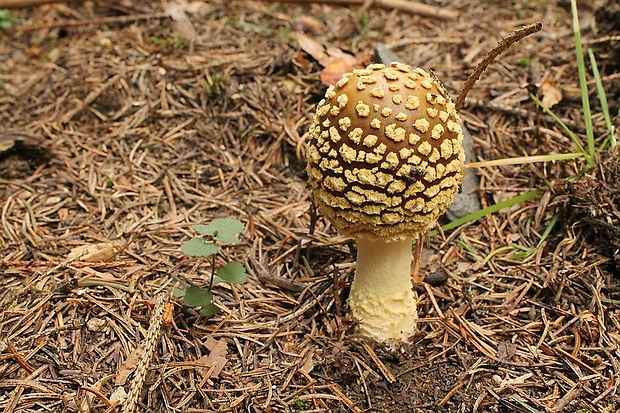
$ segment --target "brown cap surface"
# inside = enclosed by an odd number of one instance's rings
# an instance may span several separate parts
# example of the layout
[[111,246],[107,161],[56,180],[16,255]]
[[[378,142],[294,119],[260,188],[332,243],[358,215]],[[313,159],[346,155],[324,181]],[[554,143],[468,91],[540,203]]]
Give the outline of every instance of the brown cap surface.
[[308,138],[307,155],[309,181],[314,193],[315,200],[322,213],[332,221],[338,230],[347,235],[363,235],[385,238],[398,238],[423,232],[442,215],[452,201],[462,179],[463,155],[461,121],[448,94],[437,80],[422,69],[414,69],[402,64],[392,63],[391,67],[375,64],[347,74],[336,84],[329,87],[323,100],[319,103]]

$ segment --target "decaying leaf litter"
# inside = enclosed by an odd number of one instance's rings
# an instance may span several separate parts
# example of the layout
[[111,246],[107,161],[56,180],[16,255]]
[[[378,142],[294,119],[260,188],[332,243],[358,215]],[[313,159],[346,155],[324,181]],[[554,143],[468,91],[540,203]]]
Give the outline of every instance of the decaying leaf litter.
[[[304,173],[304,138],[315,106],[327,87],[321,83],[322,66],[296,42],[295,31],[364,62],[381,41],[409,63],[430,68],[454,95],[482,54],[509,31],[538,20],[545,24],[543,32],[514,46],[484,74],[462,109],[479,160],[575,151],[553,120],[539,112],[527,93],[562,92],[553,110],[577,132],[583,132],[569,6],[564,2],[497,2],[490,6],[467,0],[431,4],[459,12],[451,22],[371,5],[343,7],[332,4],[282,4],[244,1],[180,3],[171,20],[169,11],[147,3],[57,4],[15,11],[15,23],[0,43],[2,142],[11,141],[0,162],[2,245],[5,251],[0,299],[0,405],[7,411],[111,411],[131,408],[127,398],[136,399],[136,409],[204,411],[577,411],[617,411],[618,407],[620,323],[616,228],[618,223],[617,154],[603,152],[601,166],[586,172],[580,160],[478,169],[483,207],[538,187],[546,195],[431,239],[422,269],[430,282],[420,287],[420,331],[411,347],[399,353],[370,345],[354,335],[345,303],[353,270],[352,245],[319,217],[315,223]],[[251,279],[243,285],[215,287],[222,313],[207,321],[176,303],[171,317],[162,300],[180,283],[208,283],[209,263],[182,256],[179,246],[194,235],[190,226],[221,218],[237,218],[246,224],[243,242],[225,251],[218,266],[233,259],[245,263]],[[594,1],[580,6],[584,42],[595,49],[616,126],[618,122],[618,55],[617,6]],[[535,246],[557,212],[563,212],[541,247],[527,259],[515,253]],[[598,137],[604,134],[604,122],[595,106],[593,118]],[[177,34],[182,24],[189,38],[188,21],[196,36],[188,41]],[[154,341],[150,332],[162,323],[164,334]],[[134,396],[130,384],[143,381],[145,386]],[[601,186],[594,193],[587,179]],[[151,349],[154,357],[139,364]],[[585,175],[568,183],[562,178]]]

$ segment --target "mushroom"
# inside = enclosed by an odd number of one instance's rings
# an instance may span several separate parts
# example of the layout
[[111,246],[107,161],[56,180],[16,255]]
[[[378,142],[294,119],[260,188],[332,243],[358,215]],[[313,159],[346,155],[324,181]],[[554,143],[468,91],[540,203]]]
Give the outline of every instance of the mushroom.
[[349,305],[360,333],[379,342],[395,344],[405,342],[416,332],[417,298],[412,282],[412,241],[427,231],[446,210],[459,188],[463,175],[464,159],[461,122],[455,106],[445,89],[435,77],[423,70],[398,63],[389,65],[373,64],[346,74],[334,85],[330,86],[318,105],[307,141],[307,172],[316,205],[342,234],[353,237],[357,244],[356,273],[350,290]]

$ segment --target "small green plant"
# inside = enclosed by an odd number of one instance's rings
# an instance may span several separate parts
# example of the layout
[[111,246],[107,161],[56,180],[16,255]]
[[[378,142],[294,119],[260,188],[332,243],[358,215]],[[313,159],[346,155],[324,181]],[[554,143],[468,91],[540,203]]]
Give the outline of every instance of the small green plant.
[[302,400],[298,397],[297,396],[291,401],[290,405],[291,409],[295,411],[303,411],[309,409],[309,407],[308,403]]
[[214,285],[224,282],[232,284],[240,284],[246,282],[247,276],[244,266],[236,261],[232,261],[221,267],[216,268],[216,257],[223,244],[236,244],[240,241],[238,236],[244,229],[243,223],[235,219],[214,219],[209,225],[194,225],[193,227],[200,235],[189,240],[182,245],[181,252],[190,257],[211,258],[211,272],[209,285],[207,289],[192,285],[187,290],[175,289],[172,294],[179,298],[183,298],[185,305],[189,307],[201,307],[200,314],[207,318],[220,313],[220,308],[212,302],[214,298],[212,291]]
[[225,90],[226,83],[228,82],[228,78],[225,74],[215,73],[207,73],[205,80],[201,81],[201,86],[205,92],[207,97],[216,97],[222,94]]
[[517,64],[518,65],[522,67],[528,68],[531,67],[532,63],[532,58],[530,57],[525,57],[518,61]]
[[163,37],[151,36],[151,41],[153,45],[160,47],[167,48],[171,48],[178,49],[184,47],[187,43],[187,39],[175,33],[171,36]]
[[296,37],[292,34],[293,30],[291,23],[282,29],[277,33],[276,38],[279,41],[290,44],[294,44],[296,41]]
[[0,9],[0,30],[6,30],[10,28],[14,23],[14,17],[10,10],[6,9]]

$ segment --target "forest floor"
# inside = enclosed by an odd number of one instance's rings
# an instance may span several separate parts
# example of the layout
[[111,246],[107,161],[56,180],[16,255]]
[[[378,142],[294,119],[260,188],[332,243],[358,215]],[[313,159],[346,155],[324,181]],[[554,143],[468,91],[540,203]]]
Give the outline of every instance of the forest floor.
[[[368,2],[358,5],[212,0],[164,4],[142,1],[58,3],[14,10],[10,28],[0,32],[0,244],[4,252],[0,264],[0,408],[7,412],[110,412],[114,411],[185,412],[617,412],[620,408],[620,156],[604,147],[593,167],[581,159],[475,169],[483,208],[538,189],[534,198],[429,238],[420,269],[427,282],[419,286],[419,333],[403,349],[386,349],[356,336],[346,301],[354,269],[355,246],[319,215],[315,220],[305,173],[305,140],[315,106],[325,92],[326,83],[342,66],[367,64],[380,42],[410,64],[432,69],[453,97],[481,57],[512,30],[541,20],[544,29],[510,48],[482,75],[460,112],[472,135],[476,160],[576,152],[575,144],[552,118],[539,110],[529,94],[545,100],[574,133],[584,140],[585,123],[579,90],[569,1],[431,0],[436,15],[424,16]],[[245,225],[241,243],[222,248],[215,265],[237,260],[245,264],[249,280],[239,285],[218,284],[213,290],[221,313],[207,320],[170,294],[174,288],[208,285],[212,261],[183,256],[179,246],[196,235],[192,225],[209,223],[215,218],[235,218]],[[619,127],[620,77],[620,7],[616,2],[592,1],[579,5],[583,42],[597,57],[614,124]],[[588,77],[596,146],[601,146],[607,132],[592,77]]]

